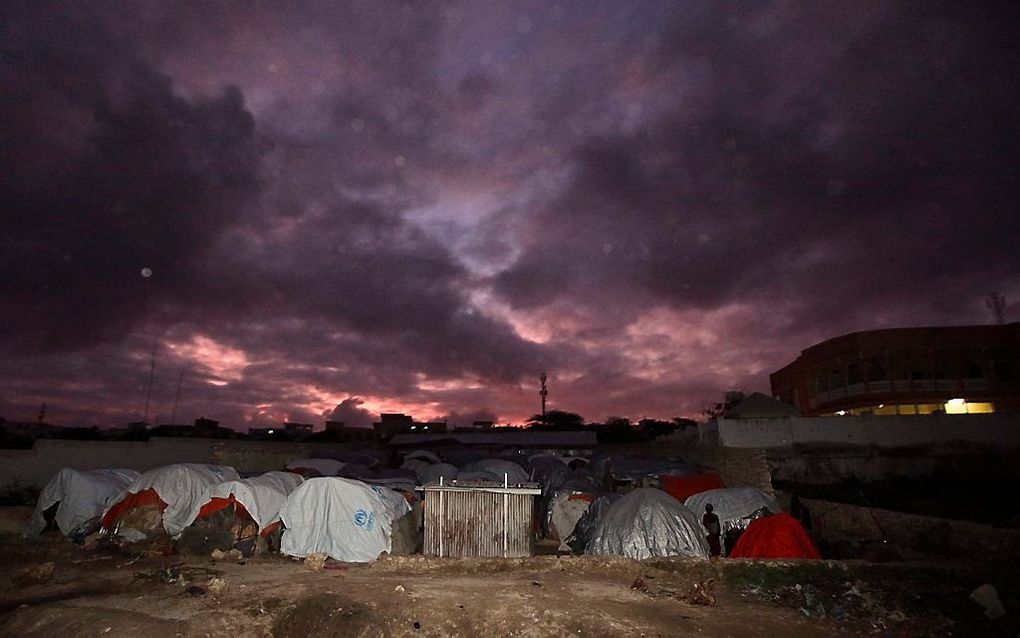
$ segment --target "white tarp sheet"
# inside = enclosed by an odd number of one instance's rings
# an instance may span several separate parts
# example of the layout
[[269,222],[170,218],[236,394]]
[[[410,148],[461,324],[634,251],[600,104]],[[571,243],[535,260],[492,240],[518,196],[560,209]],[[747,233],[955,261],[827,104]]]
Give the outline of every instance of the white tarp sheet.
[[[705,511],[705,505],[710,503],[713,507],[713,513],[718,516],[722,534],[735,527],[745,528],[749,521],[742,523],[741,519],[749,517],[756,511],[764,507],[775,513],[781,511],[775,499],[756,488],[750,487],[740,487],[736,488],[720,488],[697,493],[687,498],[685,504],[696,516],[700,524],[701,519]],[[700,529],[707,535],[707,531],[702,525]]]
[[34,511],[24,529],[24,537],[36,537],[47,527],[43,512],[58,503],[54,519],[61,532],[66,536],[83,523],[102,514],[106,507],[139,475],[139,471],[124,469],[79,470],[72,468],[63,468],[47,484],[41,492]]
[[187,517],[185,526],[191,525],[198,516],[201,508],[213,498],[229,498],[232,494],[235,500],[243,506],[259,526],[260,532],[279,520],[279,510],[289,494],[305,480],[298,474],[287,471],[271,471],[255,477],[223,482],[210,486],[192,508]]
[[187,517],[194,506],[201,498],[207,488],[218,483],[241,479],[233,467],[208,464],[196,464],[188,463],[164,466],[147,471],[139,476],[112,501],[105,511],[129,495],[152,489],[167,506],[162,517],[164,529],[171,536],[177,536],[190,522]]
[[336,477],[321,477],[307,480],[291,493],[281,508],[280,515],[285,527],[281,542],[281,553],[303,558],[314,553],[323,553],[336,560],[348,562],[373,562],[382,552],[390,552],[392,547],[391,535],[394,503],[389,502],[374,489],[361,481]]
[[619,555],[639,560],[653,557],[680,556],[709,559],[709,549],[701,525],[688,508],[664,491],[653,488],[639,488],[616,500],[598,523],[586,549],[588,554]]

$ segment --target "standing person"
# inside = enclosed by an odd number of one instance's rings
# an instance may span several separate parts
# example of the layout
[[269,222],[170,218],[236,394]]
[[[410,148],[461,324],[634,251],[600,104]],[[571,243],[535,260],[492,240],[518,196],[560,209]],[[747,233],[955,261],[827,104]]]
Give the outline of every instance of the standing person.
[[712,557],[720,556],[721,552],[720,540],[721,530],[720,524],[718,516],[713,513],[713,506],[710,504],[706,504],[702,522],[708,533],[706,539],[710,548],[710,553]]

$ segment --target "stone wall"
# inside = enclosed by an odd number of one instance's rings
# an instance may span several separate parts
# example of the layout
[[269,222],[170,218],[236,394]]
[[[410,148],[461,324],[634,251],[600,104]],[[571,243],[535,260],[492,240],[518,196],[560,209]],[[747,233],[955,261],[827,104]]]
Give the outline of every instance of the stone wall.
[[963,557],[1020,563],[1020,530],[994,527],[962,521],[904,513],[888,510],[810,499],[800,499],[810,512],[816,537],[827,543],[881,544],[887,546],[887,553],[901,555],[914,553],[927,556]]

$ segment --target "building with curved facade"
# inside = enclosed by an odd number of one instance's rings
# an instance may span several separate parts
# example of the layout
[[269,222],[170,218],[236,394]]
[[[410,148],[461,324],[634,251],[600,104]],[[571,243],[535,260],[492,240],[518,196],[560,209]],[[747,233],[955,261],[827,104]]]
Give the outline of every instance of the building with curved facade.
[[1020,410],[1020,321],[1003,325],[907,328],[884,329],[851,333],[819,343],[804,350],[796,360],[769,376],[773,397],[797,407],[804,416],[858,414],[929,414],[933,413],[968,414]]

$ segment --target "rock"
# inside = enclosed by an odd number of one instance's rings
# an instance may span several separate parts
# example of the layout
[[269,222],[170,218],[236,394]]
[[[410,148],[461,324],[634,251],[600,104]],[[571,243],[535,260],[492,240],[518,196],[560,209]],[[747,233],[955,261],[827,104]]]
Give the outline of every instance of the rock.
[[403,586],[398,584],[394,589],[395,591],[400,592],[404,592],[406,591],[404,587]]
[[50,561],[24,567],[13,577],[13,583],[19,586],[26,586],[46,583],[51,579],[55,571],[55,563]]
[[986,583],[972,591],[969,598],[982,606],[986,617],[990,619],[996,619],[1006,614],[1005,610],[994,586]]
[[206,587],[208,591],[214,594],[218,594],[222,592],[226,589],[227,584],[225,579],[218,577],[214,577],[207,583]]
[[193,585],[186,588],[185,592],[190,595],[194,597],[200,597],[206,595],[206,591],[203,587]]
[[322,570],[328,557],[326,554],[318,553],[314,553],[307,556],[304,560],[305,567],[310,570],[317,572]]

